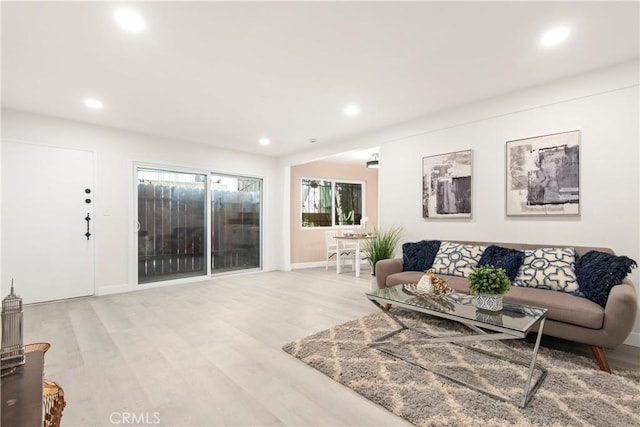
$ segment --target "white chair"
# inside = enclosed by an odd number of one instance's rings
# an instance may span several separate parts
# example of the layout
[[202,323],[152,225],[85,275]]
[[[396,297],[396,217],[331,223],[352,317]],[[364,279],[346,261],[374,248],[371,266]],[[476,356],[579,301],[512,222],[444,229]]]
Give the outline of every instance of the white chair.
[[340,253],[340,257],[343,261],[345,257],[350,257],[354,255],[354,249],[345,248],[340,246],[339,242],[334,238],[338,233],[335,231],[325,231],[326,255],[326,264],[325,269],[328,269],[328,263],[330,258],[337,255],[339,249]]
[[[349,241],[347,240],[342,242],[342,249],[344,250],[351,251],[352,265],[352,270],[355,270],[355,265],[356,261],[355,257],[356,253],[356,247],[361,243],[354,241]],[[342,235],[356,234],[357,232],[353,230],[346,229],[342,231]],[[360,246],[360,258],[359,262],[366,259],[366,257],[362,250],[362,246]]]

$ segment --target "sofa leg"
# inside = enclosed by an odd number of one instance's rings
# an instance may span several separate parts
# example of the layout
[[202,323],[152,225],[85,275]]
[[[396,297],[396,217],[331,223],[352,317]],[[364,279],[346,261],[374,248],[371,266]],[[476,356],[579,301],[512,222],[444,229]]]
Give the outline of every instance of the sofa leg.
[[611,374],[611,370],[608,363],[606,356],[602,347],[595,346],[591,346],[591,349],[594,356],[601,370],[606,372]]
[[387,303],[386,305],[385,303],[384,309],[387,311],[389,311],[392,306],[392,304]]

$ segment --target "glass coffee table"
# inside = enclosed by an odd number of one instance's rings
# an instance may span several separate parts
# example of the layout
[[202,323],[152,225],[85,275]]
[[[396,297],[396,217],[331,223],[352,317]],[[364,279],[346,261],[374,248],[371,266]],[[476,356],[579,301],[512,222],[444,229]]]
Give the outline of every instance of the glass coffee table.
[[[400,328],[371,341],[369,346],[413,365],[429,371],[452,381],[503,401],[512,402],[512,400],[420,363],[413,358],[408,357],[397,351],[398,346],[409,344],[434,343],[453,343],[493,358],[528,367],[528,374],[524,385],[522,399],[518,402],[521,409],[526,406],[547,375],[547,370],[536,362],[540,342],[547,312],[545,308],[518,304],[504,303],[502,311],[495,313],[477,309],[473,304],[473,296],[454,292],[441,296],[435,296],[415,293],[415,285],[399,285],[374,291],[366,294],[367,298],[395,322]],[[439,337],[434,337],[419,329],[409,327],[390,311],[385,308],[387,304],[413,311],[459,322],[476,333],[469,335],[458,335]],[[516,358],[463,344],[467,342],[518,339],[525,338],[536,325],[539,325],[535,344],[530,361],[524,361],[519,352],[505,345],[510,351],[521,357]],[[396,335],[408,329],[425,337],[418,340],[390,340]],[[540,371],[540,375],[535,382],[531,384],[534,370]]]

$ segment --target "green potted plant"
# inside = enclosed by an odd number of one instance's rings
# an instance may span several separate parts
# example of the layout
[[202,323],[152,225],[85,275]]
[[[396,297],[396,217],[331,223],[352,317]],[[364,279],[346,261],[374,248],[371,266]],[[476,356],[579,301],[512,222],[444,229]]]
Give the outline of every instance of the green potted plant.
[[510,289],[511,283],[504,269],[489,265],[476,267],[469,276],[469,290],[478,295],[475,299],[476,307],[482,309],[492,311],[501,311],[503,306],[502,303],[503,295]]
[[365,241],[363,245],[363,251],[371,268],[372,280],[372,288],[377,290],[377,283],[375,283],[375,266],[378,261],[391,258],[395,255],[395,251],[399,241],[402,230],[400,226],[393,226],[386,230],[374,230],[373,236]]

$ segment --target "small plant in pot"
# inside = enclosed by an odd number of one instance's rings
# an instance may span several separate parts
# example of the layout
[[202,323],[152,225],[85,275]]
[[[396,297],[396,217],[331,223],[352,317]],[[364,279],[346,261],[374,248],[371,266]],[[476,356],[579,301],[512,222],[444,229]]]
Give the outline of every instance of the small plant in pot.
[[477,294],[476,300],[476,307],[482,309],[492,311],[498,311],[502,310],[502,301],[503,295],[510,289],[511,283],[504,269],[489,265],[476,267],[469,276],[469,288],[473,293]]
[[377,289],[377,283],[374,288],[373,284],[375,281],[375,266],[378,261],[391,258],[395,255],[395,251],[399,241],[402,230],[401,227],[394,226],[386,230],[375,230],[372,237],[364,242],[363,247],[363,252],[367,258],[369,264],[371,268],[372,280],[372,289]]

